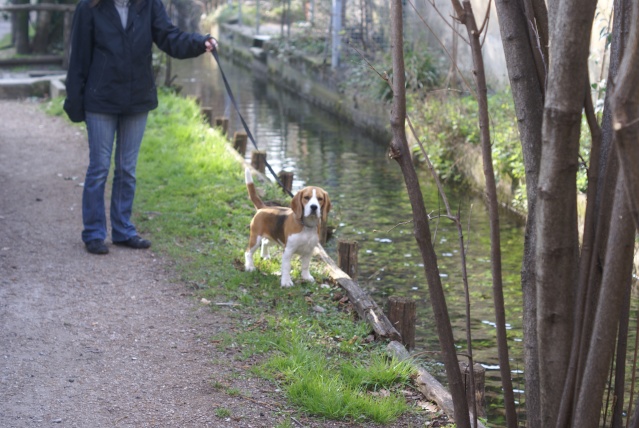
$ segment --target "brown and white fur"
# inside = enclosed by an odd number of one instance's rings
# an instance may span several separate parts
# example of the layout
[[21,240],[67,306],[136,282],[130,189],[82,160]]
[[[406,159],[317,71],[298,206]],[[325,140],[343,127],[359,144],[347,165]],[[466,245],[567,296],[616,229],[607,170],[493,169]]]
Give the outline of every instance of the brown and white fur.
[[245,179],[250,199],[253,203],[257,211],[250,224],[250,231],[249,244],[245,254],[245,271],[251,271],[255,270],[253,255],[261,243],[261,258],[270,258],[268,250],[269,241],[275,241],[284,247],[281,269],[281,287],[293,287],[291,276],[291,261],[294,254],[298,254],[301,259],[302,279],[311,282],[315,281],[309,271],[310,262],[314,248],[318,244],[321,224],[326,221],[331,207],[329,196],[323,189],[313,186],[306,187],[298,191],[292,200],[290,207],[266,206],[257,194],[251,175],[251,171],[247,168],[245,172]]

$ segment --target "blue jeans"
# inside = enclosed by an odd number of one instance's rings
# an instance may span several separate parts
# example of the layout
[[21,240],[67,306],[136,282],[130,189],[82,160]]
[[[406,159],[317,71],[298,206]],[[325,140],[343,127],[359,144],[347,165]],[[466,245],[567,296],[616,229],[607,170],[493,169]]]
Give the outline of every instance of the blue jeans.
[[110,213],[112,236],[114,242],[127,240],[137,234],[135,227],[130,220],[132,212],[136,183],[136,167],[138,155],[146,124],[148,113],[124,114],[106,114],[86,112],[86,120],[89,148],[89,162],[84,185],[82,207],[84,229],[82,233],[82,239],[85,243],[97,239],[105,240],[107,235],[107,224],[105,210],[105,187],[110,168],[113,146],[115,140],[114,173],[111,198]]

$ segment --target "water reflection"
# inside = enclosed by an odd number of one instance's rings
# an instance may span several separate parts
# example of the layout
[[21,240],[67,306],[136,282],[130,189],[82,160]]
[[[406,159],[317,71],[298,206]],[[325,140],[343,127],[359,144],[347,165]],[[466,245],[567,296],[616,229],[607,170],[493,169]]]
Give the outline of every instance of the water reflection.
[[[360,284],[383,305],[389,295],[411,296],[418,301],[417,349],[434,352],[439,349],[421,257],[412,233],[411,210],[400,168],[387,157],[387,143],[373,141],[346,124],[263,81],[255,80],[251,73],[224,60],[223,66],[243,115],[262,150],[267,150],[267,159],[277,173],[283,169],[295,172],[294,191],[309,183],[323,187],[330,193],[334,206],[331,216],[337,237],[355,239],[359,242]],[[499,424],[501,419],[500,386],[496,345],[489,252],[489,225],[486,211],[480,198],[448,188],[450,205],[461,210],[465,232],[472,317],[471,322],[475,360],[486,367],[487,396],[491,422]],[[507,333],[511,346],[511,365],[518,399],[523,402],[523,371],[521,313],[522,309],[519,282],[523,228],[502,218],[501,229],[506,315],[509,326]],[[457,228],[447,220],[442,218],[430,223],[443,284],[446,290],[451,320],[460,349],[465,349],[465,302],[463,293]],[[173,66],[184,92],[201,96],[203,104],[213,107],[215,116],[227,115],[231,134],[243,127],[232,108],[217,69],[209,56],[190,61],[181,61]],[[426,172],[419,174],[427,210],[435,214],[443,207],[434,184]],[[327,251],[335,258],[335,241],[327,244]]]

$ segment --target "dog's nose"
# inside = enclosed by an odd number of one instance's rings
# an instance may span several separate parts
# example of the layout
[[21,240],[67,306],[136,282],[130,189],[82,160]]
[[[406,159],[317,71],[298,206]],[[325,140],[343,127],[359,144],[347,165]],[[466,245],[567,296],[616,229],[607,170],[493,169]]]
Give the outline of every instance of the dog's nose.
[[318,207],[316,204],[312,204],[311,206],[310,204],[310,208],[312,212],[313,212],[317,211]]

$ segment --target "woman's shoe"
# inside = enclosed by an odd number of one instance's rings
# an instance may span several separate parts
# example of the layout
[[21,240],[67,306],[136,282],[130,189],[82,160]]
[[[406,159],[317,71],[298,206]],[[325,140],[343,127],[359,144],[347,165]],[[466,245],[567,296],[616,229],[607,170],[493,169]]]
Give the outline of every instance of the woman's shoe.
[[85,244],[87,251],[92,254],[96,254],[100,255],[104,254],[108,254],[109,250],[103,240],[99,239],[95,239],[87,242]]
[[124,241],[113,241],[113,245],[124,246],[136,249],[148,249],[151,245],[151,241],[141,238],[138,234]]

